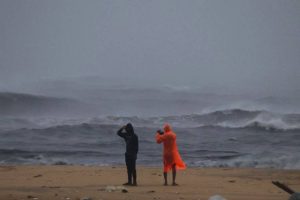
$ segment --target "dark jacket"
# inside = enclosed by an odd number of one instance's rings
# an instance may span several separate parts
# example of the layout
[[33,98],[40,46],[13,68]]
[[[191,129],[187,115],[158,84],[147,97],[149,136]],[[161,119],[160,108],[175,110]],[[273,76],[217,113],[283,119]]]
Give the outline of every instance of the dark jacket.
[[138,141],[138,136],[132,131],[128,131],[123,128],[121,128],[117,133],[120,137],[124,138],[124,139],[126,143],[126,150],[125,155],[136,159],[139,148]]

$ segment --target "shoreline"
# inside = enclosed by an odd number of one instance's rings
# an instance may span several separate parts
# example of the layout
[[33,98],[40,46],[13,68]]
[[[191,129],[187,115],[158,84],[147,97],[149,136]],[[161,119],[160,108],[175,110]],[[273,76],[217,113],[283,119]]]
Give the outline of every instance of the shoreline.
[[[124,165],[102,166],[60,165],[0,165],[0,199],[12,200],[23,199],[50,199],[79,200],[84,197],[89,197],[93,199],[114,199],[118,200],[141,199],[147,200],[154,199],[197,199],[205,200],[214,195],[220,195],[229,200],[280,200],[289,198],[289,194],[274,186],[270,181],[280,181],[286,184],[296,191],[300,191],[300,170],[263,168],[208,168],[190,167],[185,170],[179,170],[177,174],[177,181],[180,186],[163,186],[162,167],[144,166],[137,166],[138,183],[138,187],[123,187],[122,183],[126,182],[126,169]],[[171,180],[171,172],[168,176],[169,184]],[[125,193],[121,192],[124,188],[127,192]]]

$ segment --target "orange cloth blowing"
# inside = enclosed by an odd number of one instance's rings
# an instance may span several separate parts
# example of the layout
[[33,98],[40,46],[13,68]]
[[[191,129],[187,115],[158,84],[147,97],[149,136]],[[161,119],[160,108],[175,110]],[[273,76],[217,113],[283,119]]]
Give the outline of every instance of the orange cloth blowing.
[[164,172],[167,172],[171,170],[173,165],[175,164],[177,170],[178,169],[185,169],[186,167],[185,163],[183,162],[179,153],[178,150],[176,142],[176,134],[171,130],[171,126],[169,124],[165,124],[164,129],[164,134],[162,135],[161,136],[158,132],[156,135],[156,139],[157,143],[163,143],[164,148],[163,149],[163,158],[164,168]]

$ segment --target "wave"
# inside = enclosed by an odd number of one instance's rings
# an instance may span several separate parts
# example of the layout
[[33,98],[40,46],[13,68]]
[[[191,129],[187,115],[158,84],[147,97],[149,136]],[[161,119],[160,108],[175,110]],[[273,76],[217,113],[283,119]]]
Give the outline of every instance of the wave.
[[[118,123],[123,123],[128,120],[136,120],[135,128],[136,132],[139,136],[140,147],[139,152],[139,163],[145,165],[152,165],[157,166],[161,164],[161,145],[157,145],[155,141],[155,133],[158,123],[165,122],[165,119],[176,121],[180,126],[175,126],[178,142],[178,147],[185,162],[190,166],[239,167],[270,167],[292,169],[299,169],[300,165],[300,158],[297,153],[299,150],[299,142],[300,137],[299,132],[292,132],[290,131],[273,135],[274,130],[265,128],[268,124],[260,124],[256,121],[265,121],[278,122],[277,126],[284,126],[280,123],[285,120],[289,125],[298,123],[299,115],[285,116],[273,114],[275,115],[268,118],[260,111],[248,115],[247,111],[218,111],[218,113],[211,113],[210,117],[220,118],[214,122],[224,122],[224,124],[210,123],[213,125],[199,125],[199,121],[203,122],[207,117],[203,115],[175,116],[163,117],[147,119],[138,117],[109,117],[109,123],[100,120],[100,118],[85,120],[89,123],[83,123],[79,120],[68,124],[63,123],[61,124],[44,128],[30,128],[5,131],[0,131],[1,138],[0,145],[0,164],[58,164],[109,165],[124,164],[124,158],[125,142],[115,134],[119,127]],[[195,122],[195,128],[189,125]],[[236,127],[227,127],[234,124]],[[242,112],[243,118],[238,114]],[[190,123],[183,126],[182,123]],[[242,119],[240,122],[237,117]]]
[[254,122],[243,126],[239,126],[221,125],[208,125],[196,127],[197,128],[207,128],[224,129],[239,130],[246,129],[255,131],[259,131],[276,132],[288,132],[286,131],[295,132],[300,132],[300,128],[298,127],[292,128],[294,127],[286,128],[279,128],[272,124],[266,124],[258,122]]
[[274,113],[262,110],[252,111],[237,109],[232,109],[230,110],[222,110],[204,114],[196,114],[173,116],[149,117],[127,116],[129,117],[119,116],[104,116],[88,118],[79,118],[75,119],[63,118],[0,118],[0,130],[10,130],[23,128],[32,129],[43,129],[64,126],[76,126],[85,127],[96,125],[106,125],[121,126],[129,122],[131,122],[136,127],[156,128],[160,127],[165,123],[170,123],[173,127],[182,128],[216,127],[218,128],[239,129],[248,128],[262,129],[268,131],[291,131],[300,130],[300,114],[286,114]]
[[300,161],[299,156],[294,156],[296,155],[290,156],[281,156],[273,157],[255,158],[250,155],[245,156],[231,159],[224,159],[226,160],[218,159],[202,159],[197,161],[193,161],[189,163],[189,166],[206,167],[223,167],[221,168],[228,167],[241,168],[245,167],[250,168],[248,167],[255,168],[265,168],[286,169],[299,169],[300,167]]
[[244,127],[247,128],[252,128],[261,129],[269,131],[300,131],[300,126],[296,125],[289,125],[285,123],[281,122],[277,123],[266,123],[254,121],[246,126]]
[[300,115],[298,114],[281,114],[273,113],[265,111],[247,111],[255,115],[251,115],[251,116],[244,111],[244,116],[248,116],[244,118],[240,115],[238,120],[226,120],[215,125],[226,128],[248,128],[263,129],[267,131],[292,131],[299,130],[300,128]]
[[81,115],[93,114],[98,113],[96,107],[89,104],[83,102],[76,99],[45,96],[31,94],[19,93],[4,92],[0,92],[0,117],[5,117],[9,116],[20,117],[20,116],[25,117],[31,116],[32,117],[62,116],[72,116],[80,114]]
[[37,150],[37,151],[17,149],[0,149],[0,164],[10,164],[14,163],[23,164],[39,164],[62,165],[83,164],[86,162],[79,162],[78,160],[84,160],[81,158],[86,158],[90,157],[96,160],[95,158],[103,157],[107,158],[110,157],[110,158],[118,156],[118,153],[117,155],[113,153],[109,152],[96,151],[90,150]]
[[74,156],[78,154],[87,155],[104,156],[113,155],[110,151],[110,153],[98,151],[87,150],[83,151],[84,150],[79,150],[73,151],[67,150],[61,151],[63,150],[59,150],[35,151],[30,151],[18,149],[0,149],[0,155],[27,155],[26,157],[32,157],[28,155],[34,154],[54,155],[61,155]]
[[[300,169],[300,158],[298,154],[265,154],[264,152],[260,153],[243,153],[235,151],[229,151],[199,150],[197,151],[189,151],[181,154],[188,166],[205,167],[233,167],[238,168],[242,167],[265,168],[290,169]],[[110,153],[102,153],[98,151],[30,151],[15,149],[0,149],[0,164],[21,164],[56,165],[78,165],[76,164],[85,165],[113,165],[117,164],[119,165],[124,163],[122,154],[115,155]],[[144,152],[139,157],[139,163],[149,166],[157,166],[161,162],[159,153],[153,157],[153,152]]]
[[90,123],[101,124],[108,124],[121,125],[125,124],[129,122],[133,123],[136,127],[161,127],[164,123],[168,123],[172,124],[172,126],[180,128],[188,128],[211,127],[228,128],[235,129],[250,128],[263,129],[267,131],[272,131],[276,130],[281,131],[292,131],[300,129],[300,114],[284,114],[274,113],[262,110],[255,111],[251,111],[239,109],[233,109],[229,110],[214,111],[210,113],[202,114],[196,114],[176,116],[172,116],[152,117],[148,118],[132,117],[125,117],[111,116],[99,118],[94,118],[89,121]]

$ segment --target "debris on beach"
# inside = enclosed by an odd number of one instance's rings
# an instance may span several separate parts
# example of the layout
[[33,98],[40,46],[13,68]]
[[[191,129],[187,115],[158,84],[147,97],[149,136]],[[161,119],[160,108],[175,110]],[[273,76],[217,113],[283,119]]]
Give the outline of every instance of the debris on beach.
[[79,200],[92,200],[92,198],[88,197],[84,197]]
[[273,184],[283,190],[291,195],[289,199],[290,200],[300,200],[300,193],[298,192],[296,192],[285,184],[278,181],[272,181]]
[[124,193],[127,193],[129,191],[123,186],[106,186],[105,191],[107,192],[111,192],[120,191]]
[[58,161],[53,164],[54,165],[68,165],[68,163],[62,161]]
[[290,196],[289,200],[300,200],[300,193],[296,193],[298,192],[294,193]]
[[112,192],[116,190],[116,187],[114,186],[106,186],[105,191],[108,192]]
[[38,200],[38,198],[30,195],[28,195],[27,198],[29,199]]
[[227,200],[225,198],[219,195],[213,195],[215,196],[211,196],[208,200]]

